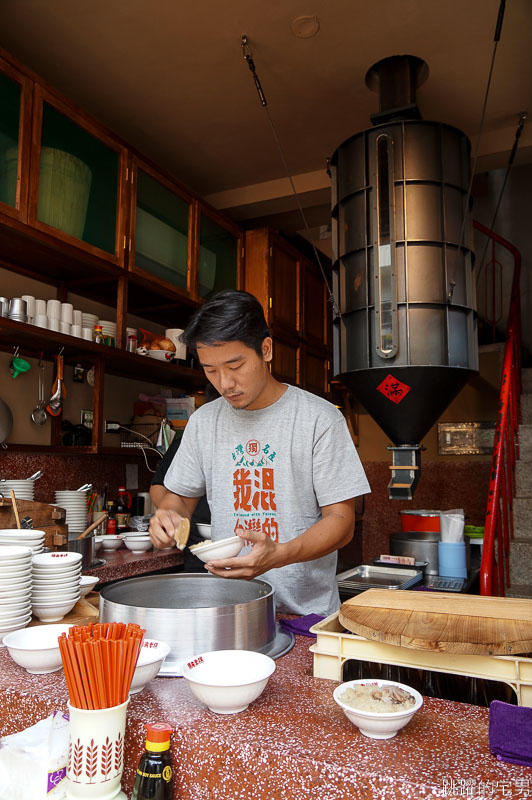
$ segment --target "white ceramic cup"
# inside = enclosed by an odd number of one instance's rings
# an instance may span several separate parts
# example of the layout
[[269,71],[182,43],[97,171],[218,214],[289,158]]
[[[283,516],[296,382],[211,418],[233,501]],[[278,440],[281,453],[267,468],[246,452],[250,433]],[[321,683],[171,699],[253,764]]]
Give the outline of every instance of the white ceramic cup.
[[179,341],[179,336],[183,333],[183,329],[166,329],[165,332],[165,337],[171,340],[175,346],[176,350],[175,357],[179,359],[186,359],[186,346]]
[[34,296],[27,295],[23,295],[22,298],[26,302],[27,310],[27,315],[29,319],[35,317],[35,305],[36,301]]
[[82,338],[82,327],[81,325],[73,324],[71,327],[71,335],[75,337]]
[[82,311],[80,310],[73,310],[72,314],[73,318],[72,323],[81,327],[82,327]]
[[93,333],[92,329],[84,327],[82,329],[82,338],[92,342],[93,339]]
[[46,315],[36,315],[34,318],[34,324],[39,327],[48,329],[48,319]]
[[60,322],[59,318],[53,317],[49,317],[48,320],[48,325],[49,329],[55,331],[59,331],[60,329]]
[[41,316],[46,316],[47,312],[47,302],[42,299],[36,299],[35,302],[34,317]]
[[71,335],[71,330],[72,326],[69,322],[61,321],[60,324],[60,331],[65,334],[70,335]]
[[61,314],[60,318],[62,322],[66,322],[67,323],[72,324],[73,320],[73,305],[70,303],[61,303]]
[[47,301],[47,315],[49,319],[55,319],[59,320],[61,315],[61,302],[55,299],[51,299]]

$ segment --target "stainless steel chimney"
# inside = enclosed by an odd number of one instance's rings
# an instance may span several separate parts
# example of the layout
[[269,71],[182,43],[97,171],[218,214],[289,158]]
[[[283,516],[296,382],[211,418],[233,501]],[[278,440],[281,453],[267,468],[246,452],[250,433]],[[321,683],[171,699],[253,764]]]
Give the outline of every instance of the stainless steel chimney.
[[334,371],[392,440],[393,463],[389,497],[410,500],[419,479],[421,440],[478,367],[476,304],[474,295],[472,237],[467,198],[469,179],[469,140],[462,131],[442,123],[421,120],[415,101],[415,90],[429,73],[423,60],[409,56],[396,56],[374,65],[366,75],[366,84],[380,93],[380,111],[372,117],[374,127],[352,136],[338,147],[331,160],[332,178],[333,272],[334,292],[341,314],[334,326]]

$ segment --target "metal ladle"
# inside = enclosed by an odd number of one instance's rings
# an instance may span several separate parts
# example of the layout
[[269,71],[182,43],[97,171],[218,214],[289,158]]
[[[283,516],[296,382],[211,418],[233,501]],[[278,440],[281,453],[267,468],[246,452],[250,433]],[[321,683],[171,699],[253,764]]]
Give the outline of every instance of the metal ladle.
[[41,360],[39,363],[38,384],[38,403],[31,413],[31,419],[33,423],[40,425],[45,424],[47,419],[46,404],[44,401],[44,394],[43,375],[44,365]]

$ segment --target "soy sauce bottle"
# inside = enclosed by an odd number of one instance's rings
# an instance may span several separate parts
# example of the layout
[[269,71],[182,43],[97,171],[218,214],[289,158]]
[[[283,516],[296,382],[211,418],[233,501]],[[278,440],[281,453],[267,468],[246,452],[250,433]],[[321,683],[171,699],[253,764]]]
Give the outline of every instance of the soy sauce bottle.
[[172,729],[167,723],[156,723],[154,724],[146,724],[147,736],[145,751],[139,762],[131,800],[174,800],[172,784],[172,772],[171,759],[169,749]]

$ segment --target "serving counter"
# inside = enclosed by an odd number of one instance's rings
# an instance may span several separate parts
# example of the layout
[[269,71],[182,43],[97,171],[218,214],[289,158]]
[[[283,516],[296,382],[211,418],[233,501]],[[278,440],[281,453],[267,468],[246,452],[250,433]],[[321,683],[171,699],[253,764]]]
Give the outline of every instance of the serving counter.
[[[123,788],[129,798],[132,789],[136,767],[143,750],[146,722],[166,721],[173,727],[172,752],[175,780],[174,796],[182,800],[297,800],[372,800],[470,797],[520,800],[532,797],[532,769],[498,762],[488,748],[488,709],[426,697],[423,707],[395,738],[383,741],[367,739],[348,721],[331,696],[336,682],[312,677],[311,639],[298,636],[294,649],[277,661],[277,668],[261,697],[242,713],[232,716],[216,716],[192,696],[183,678],[157,678],[130,701],[127,720]],[[66,709],[67,693],[62,671],[42,676],[30,675],[14,663],[5,649],[0,651],[0,736],[20,730],[58,709]]]
[[166,550],[150,550],[144,553],[135,554],[124,546],[114,551],[105,551],[100,549],[97,554],[97,558],[105,562],[104,564],[83,570],[83,575],[91,575],[99,578],[98,588],[103,584],[108,582],[156,572],[180,566],[183,562],[183,552],[174,547]]

